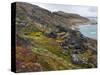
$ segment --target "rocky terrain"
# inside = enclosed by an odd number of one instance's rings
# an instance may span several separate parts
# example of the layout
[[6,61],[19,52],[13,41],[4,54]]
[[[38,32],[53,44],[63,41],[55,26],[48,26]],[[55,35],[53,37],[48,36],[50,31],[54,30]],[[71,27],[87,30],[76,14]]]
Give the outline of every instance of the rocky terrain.
[[16,50],[16,68],[17,72],[36,71],[45,71],[60,70],[77,69],[92,68],[96,68],[97,66],[97,41],[84,36],[78,30],[74,30],[70,27],[80,24],[85,24],[89,22],[89,19],[88,19],[77,14],[69,13],[65,13],[61,11],[55,12],[51,12],[38,6],[27,3],[21,2],[17,2],[16,5],[16,45],[17,43]]

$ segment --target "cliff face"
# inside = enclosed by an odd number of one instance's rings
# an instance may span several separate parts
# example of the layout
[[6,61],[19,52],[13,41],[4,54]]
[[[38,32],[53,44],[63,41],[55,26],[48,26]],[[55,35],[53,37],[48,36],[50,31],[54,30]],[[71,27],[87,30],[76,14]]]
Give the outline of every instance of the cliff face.
[[78,31],[77,30],[73,30],[72,31],[71,26],[83,23],[88,23],[89,20],[88,19],[77,14],[68,13],[60,12],[62,11],[56,12],[51,12],[47,10],[42,8],[35,5],[30,4],[21,2],[17,2],[16,5],[16,37],[17,37],[16,41],[17,47],[16,46],[17,52],[16,56],[17,56],[16,60],[17,72],[29,71],[33,71],[58,70],[71,69],[88,68],[92,68],[97,66],[96,60],[97,61],[96,56],[97,52],[96,49],[97,43],[96,45],[96,40],[91,39],[84,36]]

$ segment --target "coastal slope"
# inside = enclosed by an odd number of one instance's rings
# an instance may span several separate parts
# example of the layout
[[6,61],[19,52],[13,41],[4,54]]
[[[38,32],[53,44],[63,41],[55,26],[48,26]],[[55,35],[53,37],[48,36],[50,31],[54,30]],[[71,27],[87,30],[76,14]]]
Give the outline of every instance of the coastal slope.
[[79,24],[84,23],[84,24],[89,22],[89,19],[88,19],[77,14],[67,13],[61,11],[55,12],[50,12],[50,11],[40,7],[39,6],[23,2],[16,2],[16,46],[16,68],[17,72],[23,72],[30,71],[28,72],[35,71],[47,71],[60,70],[77,69],[92,68],[96,68],[97,66],[97,41],[90,38],[86,37],[79,32],[81,31],[71,29],[72,26],[75,25]]

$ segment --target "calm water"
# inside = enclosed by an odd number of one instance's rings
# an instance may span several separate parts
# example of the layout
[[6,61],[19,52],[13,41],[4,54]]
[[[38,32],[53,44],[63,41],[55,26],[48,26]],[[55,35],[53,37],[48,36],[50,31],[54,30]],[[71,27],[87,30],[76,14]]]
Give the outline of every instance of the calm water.
[[97,25],[82,25],[80,26],[79,27],[79,31],[85,36],[90,38],[97,39]]

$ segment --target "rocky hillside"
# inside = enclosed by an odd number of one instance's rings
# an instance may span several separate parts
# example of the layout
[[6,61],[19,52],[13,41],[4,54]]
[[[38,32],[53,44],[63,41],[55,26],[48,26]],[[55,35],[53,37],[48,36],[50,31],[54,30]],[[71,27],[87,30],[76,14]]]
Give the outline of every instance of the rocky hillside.
[[91,39],[84,36],[77,30],[73,30],[72,31],[71,26],[76,25],[81,23],[83,24],[88,23],[89,20],[88,19],[77,14],[67,13],[65,13],[61,11],[55,12],[51,12],[38,6],[27,3],[21,2],[16,2],[16,45],[17,43],[16,50],[16,68],[17,72],[36,71],[45,71],[58,70],[77,69],[89,68],[93,68],[97,67],[97,51],[96,47],[97,45],[96,40]]

